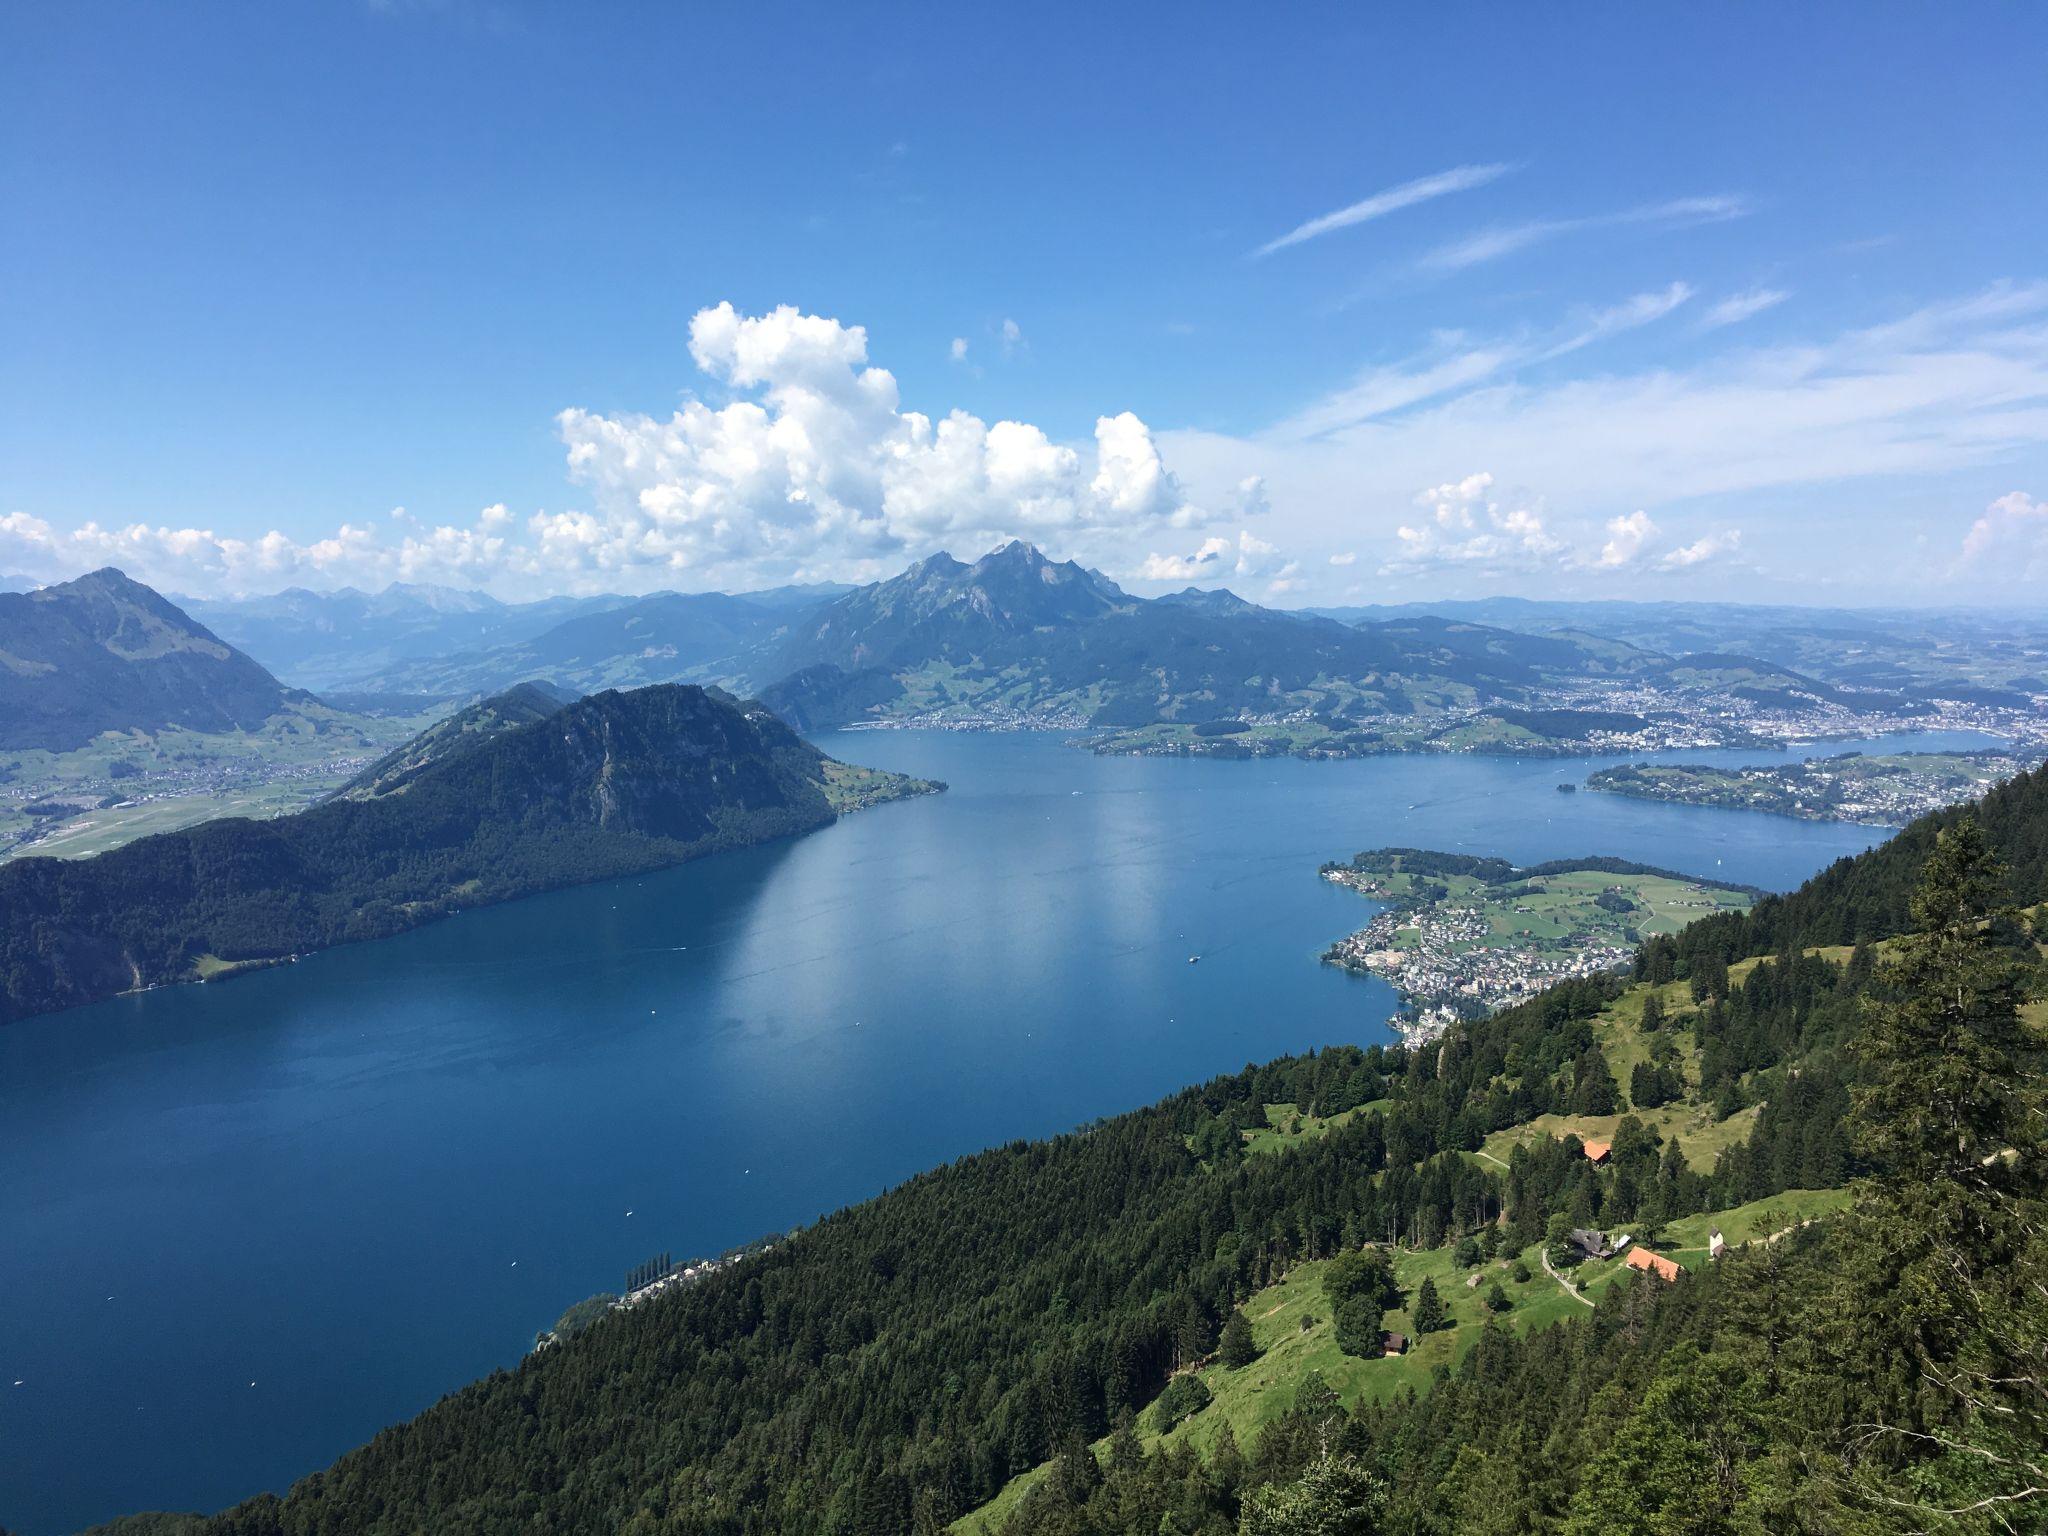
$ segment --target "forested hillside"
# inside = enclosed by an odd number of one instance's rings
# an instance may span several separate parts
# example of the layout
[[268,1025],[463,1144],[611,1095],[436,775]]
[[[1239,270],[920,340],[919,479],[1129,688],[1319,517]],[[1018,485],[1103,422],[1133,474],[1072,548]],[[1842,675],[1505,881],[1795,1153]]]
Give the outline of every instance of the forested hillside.
[[[2035,931],[1999,912],[1998,871],[1973,823],[1953,822],[1933,851],[1909,936],[1881,950],[1766,955],[1729,966],[1711,951],[1645,952],[1637,978],[1582,980],[1452,1033],[1437,1049],[1336,1049],[1240,1072],[1076,1134],[975,1155],[820,1222],[758,1259],[627,1313],[465,1390],[293,1489],[189,1527],[212,1536],[329,1532],[935,1532],[1036,1471],[1028,1493],[987,1517],[1008,1536],[1079,1532],[1836,1532],[2040,1530],[2048,1397],[2044,1355],[2040,1038],[2018,1012],[2041,967]],[[1456,1264],[1543,1266],[1571,1227],[1658,1229],[1775,1194],[1862,1179],[1854,1210],[1668,1283],[1619,1265],[1589,1310],[1543,1329],[1487,1324],[1398,1282],[1413,1258],[1454,1249]],[[1376,1359],[1381,1313],[1392,1303],[1418,1335],[1465,1329],[1422,1395],[1399,1392],[1351,1408],[1316,1375],[1287,1385],[1253,1444],[1140,1436],[1202,1409],[1192,1370],[1248,1369],[1241,1309],[1311,1264],[1322,1264],[1329,1310],[1303,1320]],[[1559,1120],[1614,1130],[1600,1159]]]
[[0,1022],[145,986],[210,976],[345,941],[387,936],[446,912],[574,883],[642,871],[812,828],[833,819],[835,807],[932,787],[863,771],[855,783],[767,712],[693,687],[666,685],[594,696],[435,757],[372,798],[339,800],[269,821],[224,819],[153,837],[83,861],[23,858],[0,868]]

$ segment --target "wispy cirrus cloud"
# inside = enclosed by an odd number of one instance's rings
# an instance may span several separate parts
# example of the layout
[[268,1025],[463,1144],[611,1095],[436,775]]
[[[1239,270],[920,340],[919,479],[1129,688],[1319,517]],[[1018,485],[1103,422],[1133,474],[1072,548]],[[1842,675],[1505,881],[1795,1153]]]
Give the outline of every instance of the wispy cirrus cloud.
[[1791,296],[1784,290],[1761,288],[1728,296],[1712,306],[1698,321],[1698,329],[1711,330],[1741,323],[1780,304]]
[[[1696,521],[1700,501],[1821,486],[1839,507],[1854,484],[1913,477],[1942,495],[1936,479],[2012,462],[2015,481],[2048,451],[2048,283],[2006,282],[1841,331],[1595,372],[1533,365],[1593,322],[1561,320],[1533,334],[1444,334],[1408,357],[1375,365],[1258,433],[1162,432],[1159,447],[1199,501],[1250,473],[1263,476],[1273,506],[1272,535],[1296,548],[1357,547],[1380,560],[1382,574],[1557,579],[1581,584],[1631,570],[1694,578],[1743,556],[1733,529]],[[1955,579],[1989,590],[2023,586],[2016,572],[2048,573],[2048,521],[2034,500],[2004,499],[1973,528],[1985,502],[1973,493],[1966,512],[1949,511],[1956,541],[1973,532]],[[1486,464],[1513,496],[1486,491],[1471,523],[1415,519],[1413,492],[1475,462]],[[1771,563],[1789,569],[1841,547],[1848,523],[1823,537],[1800,526],[1772,530]],[[1649,315],[1676,296],[1669,287],[1595,313]],[[1532,550],[1533,523],[1511,514],[1525,511],[1575,554]],[[1637,509],[1673,531],[1635,541],[1628,520]],[[1763,548],[1749,515],[1747,547]]]
[[1739,195],[1721,194],[1673,199],[1599,215],[1531,221],[1485,229],[1439,247],[1423,256],[1420,264],[1426,271],[1456,272],[1486,263],[1562,236],[1604,228],[1635,226],[1678,228],[1729,221],[1750,213],[1749,201]]
[[1654,323],[1690,301],[1696,291],[1687,282],[1675,281],[1663,289],[1640,293],[1608,307],[1581,312],[1545,329],[1475,344],[1456,334],[1442,336],[1432,353],[1398,363],[1368,367],[1347,384],[1271,427],[1261,436],[1272,441],[1306,441],[1369,421],[1394,416],[1413,407],[1462,394],[1522,366],[1566,356],[1613,335]]
[[1503,163],[1466,165],[1390,187],[1337,210],[1312,218],[1250,253],[1255,260],[1335,231],[1368,222],[1433,199],[1486,185],[1513,169],[1510,165]]
[[1540,361],[1561,357],[1614,335],[1655,323],[1690,301],[1696,290],[1684,281],[1674,281],[1666,289],[1638,294],[1619,304],[1594,311],[1571,335],[1537,355]]

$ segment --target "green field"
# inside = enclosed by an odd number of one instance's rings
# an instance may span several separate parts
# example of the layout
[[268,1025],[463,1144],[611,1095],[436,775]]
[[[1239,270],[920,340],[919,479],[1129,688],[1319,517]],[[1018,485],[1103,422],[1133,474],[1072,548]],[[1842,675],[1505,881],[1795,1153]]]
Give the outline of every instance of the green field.
[[[1619,873],[1582,869],[1525,877],[1517,873],[1500,879],[1412,873],[1399,867],[1361,867],[1354,860],[1350,882],[1364,894],[1400,905],[1412,905],[1418,918],[1453,907],[1472,910],[1485,920],[1488,935],[1454,941],[1454,950],[1512,945],[1555,948],[1560,941],[1605,938],[1624,943],[1630,931],[1644,937],[1675,932],[1696,919],[1718,912],[1746,910],[1753,899],[1744,891],[1662,873]],[[1412,923],[1397,930],[1396,944],[1411,948],[1421,941],[1421,926]],[[1634,909],[1617,912],[1597,904],[1602,894],[1628,897]]]
[[825,763],[823,789],[828,802],[836,813],[843,815],[865,808],[917,795],[935,792],[944,787],[936,782],[828,759]]
[[[174,727],[158,732],[106,733],[86,746],[63,753],[29,750],[0,754],[0,860],[29,855],[75,858],[96,854],[143,836],[174,830],[222,816],[268,817],[302,809],[429,724],[438,713],[391,718],[351,714],[308,701],[277,714],[257,730],[209,734]],[[62,807],[60,814],[32,815],[30,807]]]

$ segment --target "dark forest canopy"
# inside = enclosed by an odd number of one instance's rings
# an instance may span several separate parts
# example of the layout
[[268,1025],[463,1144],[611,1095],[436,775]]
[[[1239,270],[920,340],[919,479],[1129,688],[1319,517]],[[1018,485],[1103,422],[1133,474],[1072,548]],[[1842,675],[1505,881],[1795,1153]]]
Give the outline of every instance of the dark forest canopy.
[[652,870],[831,822],[824,756],[766,711],[696,687],[661,684],[629,693],[605,692],[501,732],[479,732],[395,779],[395,792],[335,801],[274,820],[224,819],[141,840],[87,860],[25,858],[0,867],[0,1023],[146,986],[204,977],[226,966],[268,962],[342,942],[386,936],[456,910],[577,883]]

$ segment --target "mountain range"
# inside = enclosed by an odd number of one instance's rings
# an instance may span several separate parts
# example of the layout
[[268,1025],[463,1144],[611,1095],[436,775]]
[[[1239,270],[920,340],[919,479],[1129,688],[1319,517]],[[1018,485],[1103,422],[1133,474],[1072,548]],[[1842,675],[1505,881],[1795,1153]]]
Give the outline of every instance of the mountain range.
[[1199,749],[1241,754],[1247,742],[1222,739],[1244,722],[1291,722],[1257,749],[1336,753],[1407,749],[1584,750],[1590,733],[1630,733],[1678,706],[1719,709],[1738,736],[1745,710],[1790,720],[1927,717],[1943,703],[2035,714],[2048,687],[2048,628],[2014,616],[1955,617],[1691,604],[1484,602],[1321,612],[1269,609],[1225,591],[1188,590],[1148,600],[1100,574],[1016,540],[970,563],[937,553],[889,579],[854,588],[799,586],[749,594],[673,593],[505,604],[479,593],[418,586],[193,604],[197,619],[114,571],[0,601],[0,695],[15,704],[0,745],[78,744],[99,730],[183,722],[220,730],[275,709],[287,692],[256,661],[297,682],[319,681],[342,707],[404,713],[489,696],[534,679],[577,693],[676,681],[715,684],[763,701],[801,730],[877,721],[1110,728],[1106,750]]
[[1502,597],[1313,610],[1352,624],[1382,622],[1426,614],[1535,634],[1566,632],[1614,639],[1674,657],[1696,652],[1735,652],[1840,685],[1952,698],[1957,683],[2032,694],[2048,690],[2048,612],[2003,612],[1988,610],[1847,609],[1736,603],[1626,601],[1553,601]]
[[1318,616],[1262,608],[1227,592],[1192,589],[1154,599],[1136,597],[1073,562],[1055,563],[1027,543],[1014,542],[969,565],[938,554],[890,580],[855,591],[813,611],[747,662],[749,684],[775,708],[795,706],[787,678],[796,681],[805,724],[838,724],[870,714],[977,713],[994,718],[1115,727],[1165,720],[1206,721],[1303,707],[1353,719],[1523,698],[1532,686],[1559,678],[1617,676],[1639,655],[1626,645],[1524,634],[1443,620],[1413,619],[1357,626]]
[[[733,598],[725,594],[683,595],[556,597],[521,603],[505,603],[484,593],[431,585],[394,583],[375,595],[352,588],[323,593],[295,587],[270,596],[235,599],[177,599],[186,610],[297,686],[320,692],[402,693],[456,696],[495,691],[543,671],[588,691],[607,686],[681,679],[701,661],[725,655],[773,627],[774,616],[827,600],[849,588],[830,584],[776,588]],[[612,611],[621,615],[614,627],[589,622]]]

